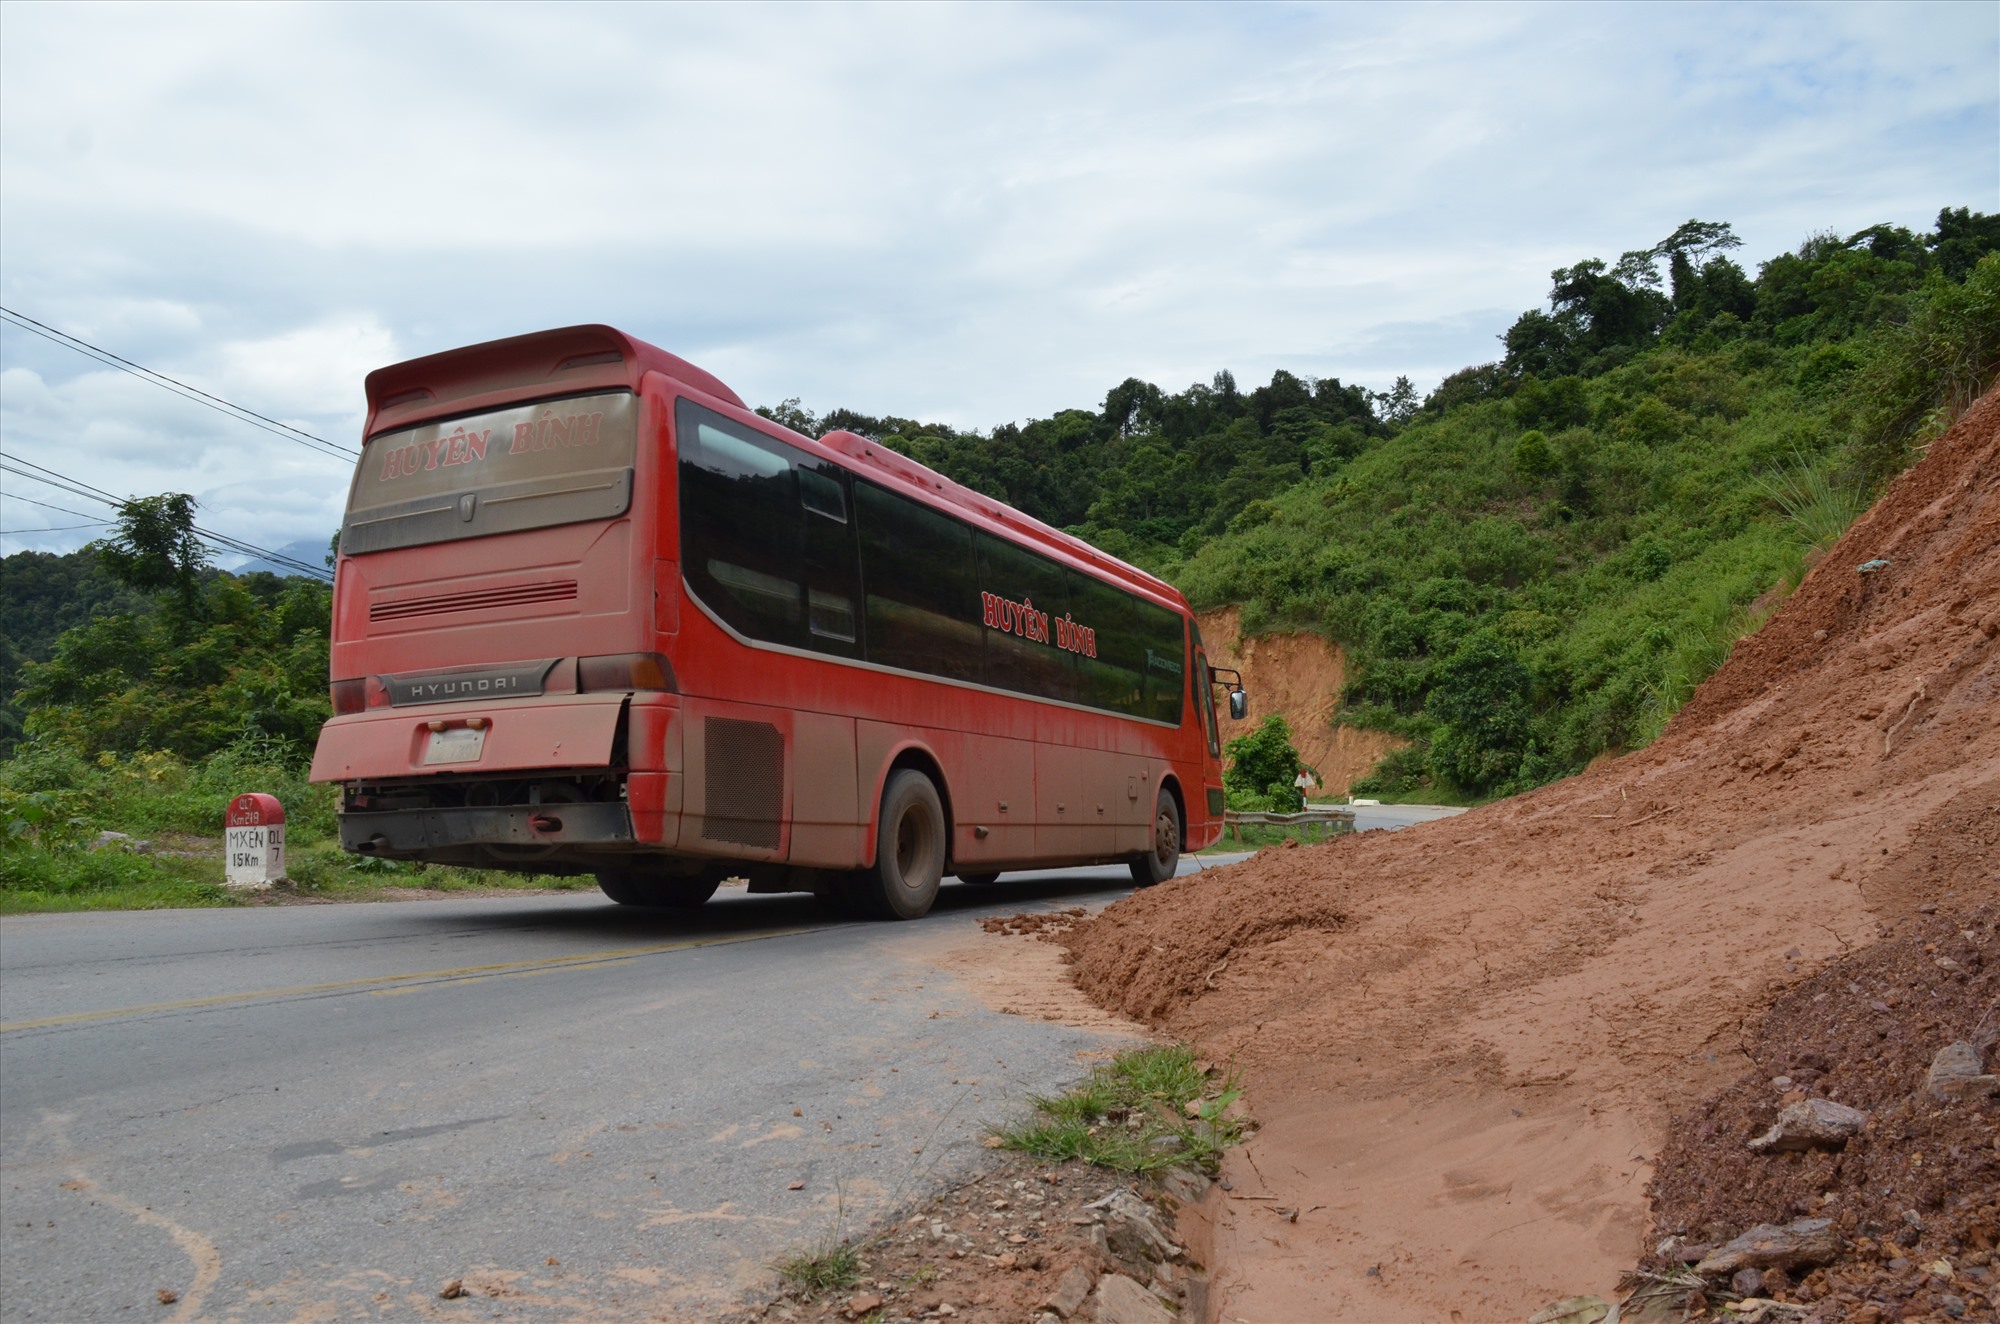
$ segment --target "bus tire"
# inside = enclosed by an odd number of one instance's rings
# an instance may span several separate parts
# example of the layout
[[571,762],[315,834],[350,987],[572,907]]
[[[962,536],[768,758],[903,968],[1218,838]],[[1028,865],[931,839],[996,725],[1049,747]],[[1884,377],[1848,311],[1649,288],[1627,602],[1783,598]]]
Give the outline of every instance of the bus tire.
[[962,872],[956,875],[961,882],[976,885],[986,885],[994,883],[1000,876],[998,872]]
[[596,875],[600,889],[611,900],[620,905],[647,908],[693,909],[707,902],[719,888],[721,879],[718,875],[708,874],[686,877],[667,876],[636,869],[600,871]]
[[1163,787],[1159,794],[1153,828],[1153,850],[1132,860],[1129,866],[1135,885],[1139,887],[1149,887],[1174,877],[1178,867],[1181,843],[1181,825],[1177,804],[1169,791]]
[[916,919],[931,909],[940,888],[946,856],[946,831],[941,799],[928,776],[906,767],[892,773],[885,787],[877,839],[877,859],[874,868],[863,871],[857,880],[856,899],[863,911],[884,919]]

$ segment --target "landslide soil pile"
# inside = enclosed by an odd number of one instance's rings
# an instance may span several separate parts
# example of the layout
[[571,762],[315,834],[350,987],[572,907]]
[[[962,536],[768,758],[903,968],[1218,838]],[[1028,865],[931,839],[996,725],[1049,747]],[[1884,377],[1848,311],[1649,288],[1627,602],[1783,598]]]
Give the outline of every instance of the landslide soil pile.
[[[1752,1038],[1773,1003],[1931,904],[1950,923],[2000,895],[2000,648],[2000,394],[1988,394],[1829,551],[1764,629],[1743,643],[1652,746],[1535,792],[1398,834],[1368,833],[1283,851],[1140,893],[1067,937],[1079,985],[1102,1003],[1198,1042],[1244,1069],[1264,1130],[1225,1170],[1232,1186],[1216,1216],[1222,1319],[1517,1320],[1555,1298],[1611,1286],[1650,1246],[1646,1192],[1674,1116],[1769,1068]],[[1903,1023],[1912,1061],[1976,1027]],[[1299,1209],[1295,1223],[1262,1212],[1272,1204]]]

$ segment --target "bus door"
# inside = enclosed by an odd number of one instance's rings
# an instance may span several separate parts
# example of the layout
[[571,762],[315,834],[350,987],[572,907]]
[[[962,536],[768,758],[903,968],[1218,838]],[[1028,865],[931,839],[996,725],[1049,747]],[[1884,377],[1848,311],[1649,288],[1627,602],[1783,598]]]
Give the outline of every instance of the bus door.
[[1193,664],[1191,676],[1207,754],[1201,761],[1205,806],[1190,805],[1190,816],[1209,820],[1219,830],[1227,807],[1221,778],[1222,766],[1218,724],[1213,699],[1214,684],[1198,629],[1193,629]]

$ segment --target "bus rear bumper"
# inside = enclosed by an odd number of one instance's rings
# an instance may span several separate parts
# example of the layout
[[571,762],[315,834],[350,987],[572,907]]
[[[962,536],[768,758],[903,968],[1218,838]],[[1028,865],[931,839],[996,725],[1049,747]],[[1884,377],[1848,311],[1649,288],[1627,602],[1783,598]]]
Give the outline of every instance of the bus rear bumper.
[[624,803],[555,802],[537,805],[388,810],[343,813],[339,818],[341,845],[350,852],[387,857],[430,856],[442,851],[484,847],[562,847],[577,848],[630,846],[635,841],[631,813]]

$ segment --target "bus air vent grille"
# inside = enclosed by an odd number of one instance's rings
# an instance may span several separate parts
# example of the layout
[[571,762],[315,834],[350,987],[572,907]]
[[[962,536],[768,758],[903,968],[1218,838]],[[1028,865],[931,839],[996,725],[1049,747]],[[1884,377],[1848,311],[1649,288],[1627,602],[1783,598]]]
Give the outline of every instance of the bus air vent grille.
[[571,600],[577,598],[578,584],[574,579],[510,586],[477,591],[375,602],[370,605],[370,621],[391,621],[431,615],[439,615]]
[[782,807],[783,743],[778,729],[770,724],[710,717],[704,723],[705,786],[702,835],[711,840],[764,848],[777,848]]

